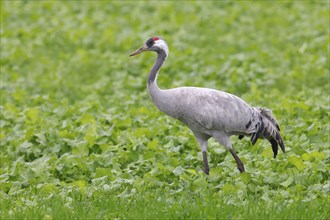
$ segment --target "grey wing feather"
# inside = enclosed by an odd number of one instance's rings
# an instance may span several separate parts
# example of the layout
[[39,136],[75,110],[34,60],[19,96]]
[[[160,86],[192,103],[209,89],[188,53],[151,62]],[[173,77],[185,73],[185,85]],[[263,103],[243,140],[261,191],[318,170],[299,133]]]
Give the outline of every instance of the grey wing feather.
[[175,116],[193,130],[196,129],[207,131],[216,130],[221,130],[230,133],[246,133],[246,125],[251,119],[251,107],[245,102],[239,98],[231,94],[211,89],[191,87],[183,87],[167,91],[172,93],[172,100],[176,100]]

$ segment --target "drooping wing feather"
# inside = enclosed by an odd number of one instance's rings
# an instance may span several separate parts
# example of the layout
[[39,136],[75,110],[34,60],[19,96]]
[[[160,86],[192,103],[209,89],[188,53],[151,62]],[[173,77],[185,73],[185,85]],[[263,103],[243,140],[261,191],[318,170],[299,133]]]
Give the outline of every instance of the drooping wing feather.
[[261,114],[262,114],[275,125],[278,130],[279,132],[280,130],[280,128],[275,117],[270,109],[262,108],[257,108],[260,110]]
[[271,143],[274,154],[274,157],[276,157],[278,149],[278,145],[279,145],[282,151],[285,152],[285,147],[282,138],[280,134],[280,129],[275,117],[272,113],[271,110],[263,108],[256,107],[252,109],[256,112],[257,117],[256,118],[256,126],[255,131],[252,135],[251,140],[252,144],[255,144],[258,138],[265,138]]

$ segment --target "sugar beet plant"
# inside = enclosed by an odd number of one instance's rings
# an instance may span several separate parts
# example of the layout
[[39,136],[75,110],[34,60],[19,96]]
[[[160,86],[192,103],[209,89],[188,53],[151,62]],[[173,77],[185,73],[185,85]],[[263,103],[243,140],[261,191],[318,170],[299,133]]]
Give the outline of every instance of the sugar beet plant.
[[[1,1],[1,76],[0,189],[1,219],[127,218],[262,219],[329,219],[329,55],[329,3],[324,1],[300,2],[152,2]],[[154,59],[152,54],[129,59],[128,54],[144,40],[157,34],[166,38],[171,52],[158,80],[162,88],[185,86],[206,87],[226,91],[241,97],[252,105],[269,107],[278,118],[287,153],[280,153],[274,160],[272,149],[266,141],[259,140],[253,147],[249,140],[232,137],[231,141],[245,166],[245,173],[240,174],[229,151],[211,139],[208,149],[211,172],[206,176],[201,169],[202,157],[198,144],[188,128],[158,111],[149,99],[146,87],[149,68]]]

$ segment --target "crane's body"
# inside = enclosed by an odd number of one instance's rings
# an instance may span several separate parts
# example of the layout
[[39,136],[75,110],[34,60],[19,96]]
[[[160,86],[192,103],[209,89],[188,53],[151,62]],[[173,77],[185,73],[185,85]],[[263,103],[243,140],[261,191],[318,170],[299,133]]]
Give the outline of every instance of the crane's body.
[[158,56],[156,61],[150,72],[148,80],[148,91],[151,98],[156,107],[161,111],[170,116],[181,121],[191,129],[197,139],[203,154],[204,168],[204,173],[209,174],[209,167],[207,159],[207,140],[212,137],[229,150],[233,156],[237,163],[238,169],[244,173],[244,166],[232,147],[229,137],[232,135],[237,135],[241,138],[246,135],[252,136],[251,140],[253,145],[259,137],[268,139],[272,146],[274,157],[276,157],[279,144],[283,152],[285,151],[283,142],[279,132],[279,127],[275,119],[270,110],[256,107],[252,107],[235,95],[213,89],[193,87],[181,87],[167,90],[163,90],[158,87],[156,82],[158,71],[168,55],[168,48],[166,43],[162,38],[155,37],[150,39],[140,48],[130,55],[133,56],[145,51],[153,51],[157,52]]
[[[151,98],[158,109],[168,115],[181,121],[189,127],[193,131],[198,131],[212,136],[212,132],[221,130],[229,134],[248,134],[252,133],[251,129],[245,126],[252,120],[253,110],[248,104],[239,98],[228,93],[212,89],[192,87],[182,87],[168,90],[160,90],[157,96],[150,94]],[[238,124],[237,118],[241,118]]]

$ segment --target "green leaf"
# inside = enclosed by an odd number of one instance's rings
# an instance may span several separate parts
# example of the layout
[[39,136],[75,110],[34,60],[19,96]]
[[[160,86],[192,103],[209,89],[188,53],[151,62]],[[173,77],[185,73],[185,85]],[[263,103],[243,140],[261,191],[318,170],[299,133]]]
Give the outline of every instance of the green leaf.
[[89,146],[87,141],[73,141],[71,142],[73,146],[72,150],[72,154],[74,155],[85,156],[83,155],[88,155],[89,153]]
[[72,181],[72,185],[76,186],[80,188],[84,188],[89,185],[88,184],[86,181],[82,180],[78,180],[73,182]]
[[113,177],[112,170],[113,169],[107,168],[101,168],[99,167],[95,169],[95,178],[98,178],[106,176],[111,177]]
[[293,179],[292,177],[289,177],[287,180],[281,183],[280,184],[285,187],[287,188],[288,186],[292,184],[294,180]]
[[272,158],[273,157],[273,153],[271,148],[267,147],[269,148],[267,148],[263,151],[261,155],[266,158]]
[[144,127],[139,127],[134,130],[132,135],[134,135],[136,137],[143,137],[148,136],[146,137],[151,137],[153,136],[153,132],[149,129]]
[[194,190],[199,191],[200,191],[206,188],[208,184],[208,182],[207,182],[205,177],[201,176],[202,177],[199,177],[193,181],[193,186]]
[[313,151],[309,154],[318,161],[322,160],[326,157],[325,156],[324,152]]
[[211,169],[209,175],[209,181],[213,182],[217,182],[220,179],[223,172],[223,169],[221,167],[218,167]]
[[85,134],[84,137],[89,143],[91,145],[93,145],[94,144],[97,137],[97,135],[94,129],[92,127],[88,129]]
[[296,168],[300,171],[301,171],[306,168],[306,166],[303,162],[302,159],[296,156],[292,156],[288,158],[289,162],[295,166],[296,166]]
[[39,109],[37,108],[30,108],[26,110],[25,113],[25,114],[29,120],[30,121],[33,123],[36,123],[38,121],[39,113]]
[[132,123],[131,117],[129,116],[123,119],[118,119],[114,121],[116,122],[114,122],[117,127],[122,129],[125,128],[131,127]]
[[179,166],[177,167],[172,171],[175,176],[179,176],[183,173],[184,169],[181,167]]
[[272,200],[269,196],[268,192],[264,192],[261,198],[262,199],[267,202],[269,203],[273,201]]
[[245,184],[247,184],[252,181],[250,180],[252,179],[250,174],[246,172],[245,172],[241,174],[240,177]]
[[237,190],[237,188],[233,185],[229,183],[227,183],[222,186],[222,190],[226,193],[235,193]]
[[46,195],[48,195],[52,193],[56,190],[56,186],[54,184],[46,183],[47,184],[42,184],[40,188],[39,187],[40,192]]
[[159,142],[160,141],[156,138],[152,139],[154,140],[148,142],[147,147],[152,150],[156,150]]

